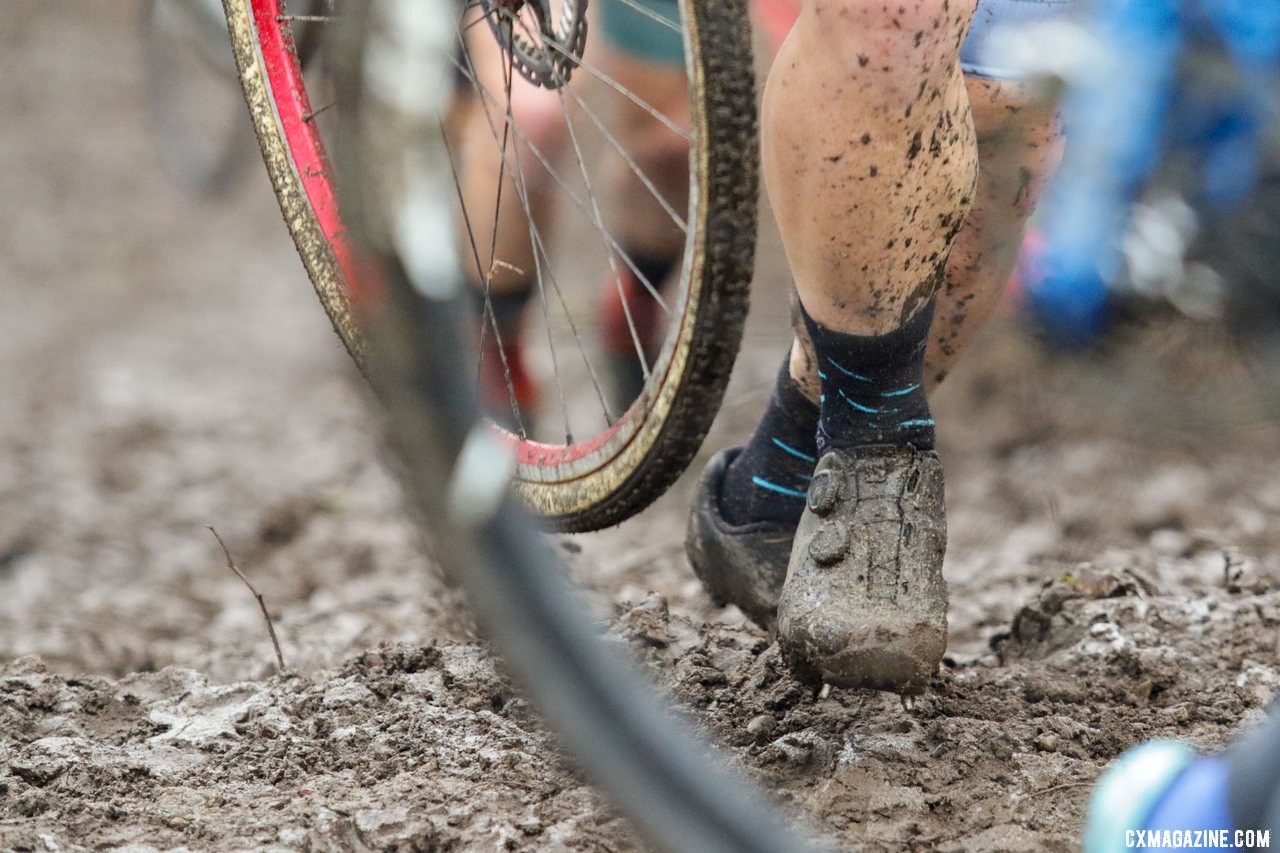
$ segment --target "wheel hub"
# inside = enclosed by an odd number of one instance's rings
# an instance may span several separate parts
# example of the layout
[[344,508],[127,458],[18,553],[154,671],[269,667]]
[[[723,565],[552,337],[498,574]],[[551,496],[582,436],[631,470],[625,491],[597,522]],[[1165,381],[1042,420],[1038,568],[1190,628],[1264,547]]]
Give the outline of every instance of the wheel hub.
[[[510,58],[513,69],[532,84],[552,90],[561,88],[568,82],[580,61],[585,43],[587,27],[586,16],[587,0],[563,0],[558,21],[553,22],[553,16],[547,0],[484,0],[486,17],[503,51]],[[530,23],[529,17],[519,15],[527,7],[532,11],[536,27]]]

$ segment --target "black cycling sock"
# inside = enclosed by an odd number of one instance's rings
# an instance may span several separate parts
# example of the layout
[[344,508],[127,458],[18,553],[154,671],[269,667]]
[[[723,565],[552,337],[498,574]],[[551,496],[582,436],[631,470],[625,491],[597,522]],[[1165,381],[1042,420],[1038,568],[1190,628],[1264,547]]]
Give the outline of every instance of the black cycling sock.
[[493,335],[493,324],[496,323],[499,335],[505,343],[508,337],[514,337],[518,335],[521,328],[526,307],[533,295],[535,286],[533,282],[522,282],[514,288],[490,292],[488,301],[493,313],[492,321],[485,313],[486,301],[482,285],[472,285],[471,290],[477,315],[481,317],[486,335]]
[[819,414],[818,407],[804,396],[790,375],[788,357],[783,364],[769,405],[753,436],[727,470],[720,494],[721,512],[726,522],[739,526],[755,522],[773,521],[791,525],[797,524],[805,506],[805,496],[817,458],[815,432]]
[[801,312],[817,356],[822,395],[817,433],[819,456],[833,449],[849,449],[865,445],[911,445],[921,450],[934,448],[934,421],[930,413],[923,383],[924,356],[934,305],[932,300],[899,328],[884,335],[866,336],[845,334],[827,328],[814,321],[801,305]]
[[[659,292],[663,291],[665,281],[681,259],[680,252],[670,256],[662,256],[634,250],[628,249],[623,249],[637,272]],[[618,261],[625,267],[625,261]]]

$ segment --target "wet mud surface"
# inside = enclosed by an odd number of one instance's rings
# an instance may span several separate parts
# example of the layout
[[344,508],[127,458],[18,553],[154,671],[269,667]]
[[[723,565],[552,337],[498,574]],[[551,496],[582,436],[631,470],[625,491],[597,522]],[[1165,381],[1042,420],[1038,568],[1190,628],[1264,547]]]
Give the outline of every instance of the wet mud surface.
[[[218,200],[191,201],[156,172],[145,129],[130,4],[20,6],[0,28],[0,204],[0,769],[0,849],[634,849],[627,825],[576,775],[476,633],[463,606],[422,552],[378,449],[366,394],[311,293],[258,169]],[[1076,360],[1049,355],[1005,318],[984,335],[935,399],[949,510],[950,649],[943,670],[910,709],[892,695],[839,690],[820,696],[787,676],[775,645],[734,610],[712,608],[685,563],[681,547],[692,476],[644,515],[614,530],[573,538],[562,550],[608,638],[630,649],[734,765],[845,845],[862,849],[1067,850],[1076,846],[1090,782],[1125,747],[1152,736],[1178,736],[1210,749],[1258,719],[1279,684],[1280,437],[1212,333],[1175,324],[1146,330],[1106,353]],[[751,343],[704,455],[743,438],[763,405],[787,334],[786,286],[776,236],[765,235]],[[290,673],[278,675],[256,603],[226,567],[206,524],[215,524],[272,609]]]

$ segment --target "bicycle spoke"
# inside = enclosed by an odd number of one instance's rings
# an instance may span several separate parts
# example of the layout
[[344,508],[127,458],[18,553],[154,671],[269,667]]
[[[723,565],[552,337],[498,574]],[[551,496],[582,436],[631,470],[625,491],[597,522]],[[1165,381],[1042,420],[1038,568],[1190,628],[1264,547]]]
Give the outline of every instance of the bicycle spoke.
[[[647,102],[605,73],[586,63],[580,63],[579,67],[585,70],[594,77],[607,85],[634,103],[664,125],[674,133],[686,141],[693,142],[691,133],[680,128],[670,119]],[[544,39],[545,43],[554,50],[567,57],[574,58],[572,54],[565,48],[552,39]]]
[[[622,306],[627,325],[641,366],[645,381],[649,380],[651,372],[638,331],[623,289],[614,254],[606,245],[606,252],[611,272]],[[604,229],[602,216],[594,194],[591,189],[591,183],[573,123],[568,111],[564,106],[563,90],[557,90],[562,106],[562,113],[570,136],[577,161],[580,167],[588,195],[591,200],[593,212],[602,233]]]
[[606,419],[606,424],[611,426],[614,420],[609,411],[601,384],[590,359],[587,354],[572,314],[554,274],[550,268],[549,257],[545,244],[539,234],[537,241],[537,248],[548,263],[548,277],[551,281],[562,311],[579,351],[596,395]]
[[[501,363],[512,411],[520,437],[528,438],[511,376],[510,366],[498,321],[492,305],[492,277],[496,259],[499,225],[499,216],[505,179],[506,152],[513,120],[510,108],[510,101],[513,71],[512,65],[508,58],[504,71],[504,84],[507,106],[500,151],[502,156],[499,168],[492,238],[489,255],[490,263],[488,270],[476,270],[483,279],[484,311],[493,329],[497,352]],[[483,353],[485,339],[484,325],[482,321],[480,348]]]
[[603,136],[624,161],[682,232],[687,233],[687,224],[654,185],[649,177],[643,172],[617,139],[598,116],[575,91],[570,90],[569,93],[582,111],[586,113]]
[[[447,133],[442,132],[441,136],[446,153],[449,160],[464,226],[477,270],[481,268],[480,252],[475,237],[465,199],[462,192],[461,181],[459,176]],[[485,321],[490,313],[490,306],[486,306],[482,316],[478,349],[477,380],[477,395],[479,399],[480,383],[483,376],[484,354],[483,346],[486,338],[487,326]]]
[[[672,311],[658,290],[641,271],[613,236],[596,224],[585,202],[567,185],[566,180],[554,167],[544,152],[517,126],[513,126],[512,131],[516,136],[535,156],[552,179],[590,224],[619,256],[665,313],[670,316]],[[481,95],[497,103],[497,98],[486,88],[475,77],[454,58],[454,65],[470,80]]]
[[[516,174],[520,176],[517,186],[517,197],[521,200],[530,228],[530,234],[535,254],[535,263],[541,270],[542,264],[538,261],[539,253],[545,263],[549,279],[585,367],[607,423],[611,425],[613,420],[606,403],[601,383],[584,345],[563,292],[552,270],[549,252],[535,224],[527,193],[523,183],[523,170],[517,167]],[[474,65],[468,60],[469,68],[464,67],[454,58],[455,67],[470,80],[480,94],[496,102],[496,98],[479,81],[474,71]],[[544,167],[549,169],[546,159],[516,125],[512,124],[511,128],[519,140],[527,146]],[[545,297],[545,284],[539,271],[539,285],[541,289],[545,321],[550,335],[551,325]],[[572,430],[568,420],[567,404],[563,395],[563,389],[559,388],[564,415],[568,443],[572,443]],[[497,142],[497,130],[487,108],[484,113],[491,133]],[[464,211],[464,219],[470,232],[469,215]],[[560,382],[559,370],[555,368],[558,387]],[[455,184],[460,179],[454,167]],[[474,235],[469,233],[469,237],[474,248]],[[518,145],[511,148],[518,156]],[[558,176],[551,172],[552,176],[558,180]],[[554,345],[552,344],[553,358],[554,362]]]
[[[601,383],[583,342],[566,299],[552,268],[549,252],[539,230],[532,226],[532,217],[530,213],[531,235],[534,245],[536,263],[538,254],[542,257],[547,277],[551,283],[562,312],[578,350],[604,414],[608,425],[612,425],[613,418],[608,409]],[[550,332],[551,325],[546,307],[544,293],[544,320]],[[569,435],[568,443],[572,443],[566,408],[566,431]],[[525,189],[523,196],[526,213],[530,211]],[[566,405],[562,394],[561,394],[562,407]],[[560,377],[557,370],[557,384]]]
[[[566,444],[572,444],[572,430],[554,340],[554,330],[549,316],[543,270],[543,258],[550,264],[550,257],[540,258],[538,248],[542,243],[528,195],[524,172],[520,164],[519,145],[513,145],[511,149],[514,160],[514,188],[525,215],[534,262],[535,280],[537,284],[552,364],[552,369],[564,419]],[[506,91],[507,95],[503,145],[500,152],[503,160],[499,175],[501,182],[506,160],[506,133],[515,126],[511,105],[512,70],[510,60],[507,65]],[[495,210],[495,245],[497,237],[496,225],[500,207]]]
[[[517,184],[517,195],[525,212],[531,246],[533,253],[536,277],[552,365],[552,369],[564,419],[566,444],[573,444],[569,414],[559,367],[554,340],[554,331],[550,320],[547,303],[546,288],[543,276],[543,265],[540,259],[538,248],[541,244],[541,240],[528,199],[528,193],[523,171],[520,166],[519,145],[512,147],[515,160],[515,173],[518,177]],[[546,258],[549,267],[550,259]]]
[[336,101],[332,101],[303,115],[303,120],[309,122],[314,121],[316,117],[324,113],[336,105]]
[[449,160],[464,226],[467,233],[468,240],[477,268],[480,269],[480,258],[479,249],[475,239],[465,199],[462,192],[461,179],[457,169],[456,162],[447,134],[442,134],[443,145]]
[[670,20],[654,11],[633,0],[619,0],[625,5],[642,14],[660,24],[676,32],[682,32],[682,28],[679,22]]

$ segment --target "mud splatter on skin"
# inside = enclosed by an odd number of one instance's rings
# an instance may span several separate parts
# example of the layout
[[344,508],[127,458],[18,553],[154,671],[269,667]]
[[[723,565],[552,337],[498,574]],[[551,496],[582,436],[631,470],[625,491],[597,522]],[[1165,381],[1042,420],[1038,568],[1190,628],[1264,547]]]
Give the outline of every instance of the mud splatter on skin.
[[812,402],[818,404],[821,393],[821,384],[817,372],[817,356],[800,311],[800,302],[793,284],[790,302],[790,321],[795,336],[792,346],[790,372],[801,392]]
[[[780,59],[766,95],[765,152],[767,180],[807,309],[824,323],[852,332],[882,333],[917,309],[938,288],[950,245],[966,214],[976,176],[976,142],[963,82],[949,53],[965,28],[973,4],[954,9],[929,0],[899,5],[886,21],[883,6],[864,0],[813,0],[797,29],[798,53]],[[783,89],[824,94],[818,127],[811,104],[773,98],[768,92]],[[814,157],[813,147],[830,145],[825,156]],[[809,177],[816,166],[823,176],[816,182]],[[862,144],[849,149],[847,140],[857,140]]]
[[906,157],[908,161],[913,161],[918,155],[922,148],[922,132],[918,130],[914,133],[908,148]]
[[1018,188],[1013,200],[1013,205],[1017,206],[1027,200],[1030,194],[1033,175],[1029,168],[1024,166],[1019,169],[1019,181]]
[[[852,106],[847,131],[833,133],[828,155],[840,151],[840,161],[800,165],[803,170],[822,168],[827,193],[838,193],[836,226],[813,240],[825,249],[806,253],[794,273],[801,282],[833,281],[844,287],[827,305],[846,314],[859,311],[867,329],[890,327],[913,310],[932,289],[942,289],[930,339],[927,370],[932,385],[946,373],[987,317],[1011,266],[1021,221],[1029,212],[1038,179],[1055,148],[1056,132],[1043,127],[1051,113],[1029,107],[1014,85],[969,82],[967,94],[981,114],[984,138],[975,142],[967,98],[957,96],[957,82],[947,78],[938,60],[960,37],[968,5],[945,3],[927,26],[914,22],[899,38],[903,49],[890,55],[854,41],[832,49],[849,57],[838,75],[839,103],[862,99],[863,107]],[[938,177],[972,170],[975,145],[984,150],[983,186],[944,187]],[[824,36],[837,26],[852,26],[874,3],[832,2],[843,21],[823,18]],[[793,153],[816,155],[810,133],[795,132]],[[880,76],[887,67],[898,86],[897,96],[868,105],[890,82]],[[1008,213],[983,215],[974,223],[964,211],[989,207],[996,202]],[[771,198],[784,220],[789,191],[771,187]],[[1008,126],[1031,128],[1027,139],[1011,149]],[[807,204],[805,225],[817,229],[825,214]],[[900,24],[930,4],[910,4],[898,16]],[[918,52],[915,45],[915,32],[925,32]],[[788,87],[813,85],[796,77]],[[947,243],[963,247],[948,256]],[[900,71],[913,68],[915,78]]]

